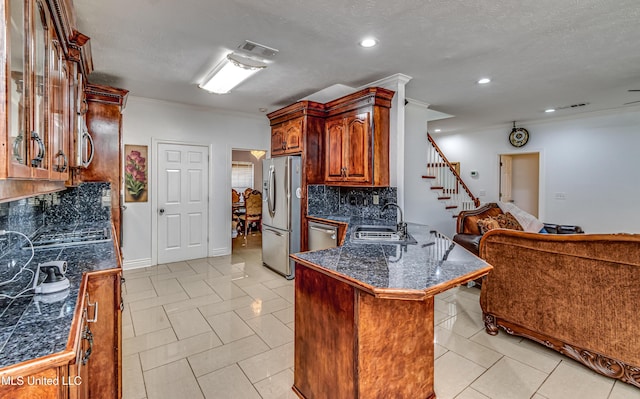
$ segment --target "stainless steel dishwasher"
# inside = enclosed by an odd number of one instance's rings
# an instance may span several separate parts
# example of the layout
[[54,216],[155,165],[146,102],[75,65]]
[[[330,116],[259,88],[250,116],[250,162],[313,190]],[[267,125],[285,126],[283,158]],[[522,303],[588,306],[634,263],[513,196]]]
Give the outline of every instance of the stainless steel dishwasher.
[[317,222],[310,221],[308,224],[308,245],[310,251],[325,249],[335,247],[337,246],[337,234],[338,227]]

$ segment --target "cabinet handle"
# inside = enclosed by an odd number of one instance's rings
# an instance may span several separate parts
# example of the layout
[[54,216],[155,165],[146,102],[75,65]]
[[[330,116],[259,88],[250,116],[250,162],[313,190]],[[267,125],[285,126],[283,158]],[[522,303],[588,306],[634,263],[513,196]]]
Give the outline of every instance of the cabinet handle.
[[63,159],[63,165],[61,166],[58,164],[54,166],[55,171],[60,172],[64,172],[67,170],[68,164],[68,159],[64,152],[61,149],[56,155],[56,159],[60,157],[64,158]]
[[14,139],[13,144],[13,156],[15,160],[19,163],[23,163],[24,159],[23,161],[22,155],[20,151],[21,144],[24,138],[22,132],[20,132],[20,134]]
[[286,150],[286,141],[283,141],[282,144],[282,150]]
[[33,131],[31,133],[31,139],[35,141],[38,145],[38,153],[31,161],[31,166],[34,167],[39,167],[41,164],[44,158],[45,154],[45,146],[43,141],[39,136],[37,132]]
[[98,302],[96,301],[92,304],[89,299],[87,293],[87,310],[89,306],[90,307],[94,307],[94,315],[93,319],[89,319],[87,315],[87,322],[90,323],[96,323],[98,320],[98,310],[99,312]]
[[89,343],[89,348],[85,352],[82,359],[82,365],[86,365],[90,358],[92,353],[93,345],[93,335],[91,331],[87,325],[83,335],[83,339],[86,339]]
[[[87,130],[82,135],[82,140],[89,144],[89,150],[88,148],[89,153],[87,156],[86,151],[87,150],[83,147],[84,153],[82,154],[82,158],[81,162],[83,167],[88,167],[90,163],[91,163],[94,156],[94,142],[92,137]],[[86,155],[86,160],[85,158]]]

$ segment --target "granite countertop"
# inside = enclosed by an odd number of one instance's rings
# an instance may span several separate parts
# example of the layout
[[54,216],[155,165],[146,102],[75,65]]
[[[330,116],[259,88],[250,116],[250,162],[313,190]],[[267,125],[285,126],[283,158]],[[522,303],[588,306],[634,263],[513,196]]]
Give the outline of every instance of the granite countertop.
[[[0,298],[0,369],[29,360],[60,352],[66,348],[76,305],[83,273],[114,268],[118,266],[113,240],[58,248],[36,249],[34,257],[26,269],[34,271],[37,265],[48,261],[61,260],[67,261],[67,270],[66,277],[71,281],[67,297],[63,291],[60,300],[47,304],[40,295],[33,295],[33,290],[16,299]],[[0,259],[0,281],[9,281],[31,256],[31,250],[17,248],[4,254]],[[13,297],[29,286],[33,274],[24,270],[14,282],[0,286],[0,292]],[[39,280],[45,277],[41,274]],[[58,294],[47,294],[51,296]]]
[[314,215],[313,218],[349,224],[343,246],[317,251],[293,254],[294,259],[333,275],[376,295],[393,296],[411,296],[417,299],[428,295],[432,295],[488,273],[491,266],[448,238],[426,225],[408,223],[408,232],[418,243],[408,245],[377,243],[366,244],[353,242],[350,236],[357,225],[395,225],[383,220],[329,215]]

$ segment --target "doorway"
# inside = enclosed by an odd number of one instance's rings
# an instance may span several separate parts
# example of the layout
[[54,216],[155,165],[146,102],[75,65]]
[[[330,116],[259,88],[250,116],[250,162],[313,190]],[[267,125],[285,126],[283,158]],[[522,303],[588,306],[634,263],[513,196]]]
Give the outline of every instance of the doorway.
[[159,264],[208,257],[208,227],[209,215],[208,211],[209,175],[208,146],[160,142],[157,146],[156,160],[158,159],[156,196],[157,200],[157,260]]
[[500,154],[500,190],[499,195],[500,201],[513,203],[521,209],[539,218],[540,156],[539,152],[534,153]]
[[[261,249],[262,240],[261,233],[261,206],[257,206],[257,196],[259,196],[261,205],[262,188],[262,162],[266,154],[266,150],[248,149],[233,149],[232,154],[231,177],[232,199],[231,219],[232,233],[232,252],[239,248],[252,248]],[[246,200],[253,195],[251,202]]]

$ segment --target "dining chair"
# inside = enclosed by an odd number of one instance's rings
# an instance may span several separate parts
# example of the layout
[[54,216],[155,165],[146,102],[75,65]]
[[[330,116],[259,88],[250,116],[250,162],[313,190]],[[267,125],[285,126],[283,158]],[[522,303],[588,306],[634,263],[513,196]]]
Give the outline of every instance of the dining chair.
[[235,203],[240,202],[240,194],[234,189],[232,189],[232,203]]
[[245,199],[246,201],[246,199],[254,190],[252,188],[248,188],[246,189],[245,190],[243,194]]
[[256,190],[252,190],[249,194],[245,196],[245,207],[246,211],[244,215],[239,215],[240,220],[242,220],[244,224],[245,239],[247,235],[251,223],[256,222],[258,230],[261,231],[261,223],[262,201],[262,195],[260,191]]

